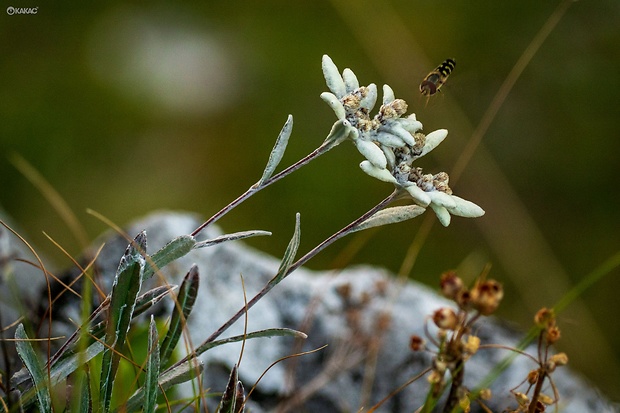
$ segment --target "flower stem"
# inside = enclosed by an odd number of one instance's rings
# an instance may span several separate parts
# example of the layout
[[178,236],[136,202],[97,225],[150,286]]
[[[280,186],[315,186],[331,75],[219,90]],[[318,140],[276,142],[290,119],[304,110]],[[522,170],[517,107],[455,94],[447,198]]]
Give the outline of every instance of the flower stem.
[[208,226],[214,223],[229,212],[231,210],[259,191],[281,179],[305,165],[319,156],[332,149],[335,145],[323,144],[300,160],[265,181],[261,186],[253,185],[237,198],[219,211],[193,231],[190,235],[195,237]]
[[[304,264],[328,246],[348,234],[359,225],[397,198],[400,193],[396,188],[389,196],[352,222],[322,242],[290,266],[285,275],[282,279],[289,275],[295,270]],[[193,352],[175,364],[171,369],[201,354],[200,348],[212,342],[216,339],[242,316],[272,289],[277,283],[269,281],[253,298],[225,323],[213,333]],[[272,179],[279,179],[277,175]]]

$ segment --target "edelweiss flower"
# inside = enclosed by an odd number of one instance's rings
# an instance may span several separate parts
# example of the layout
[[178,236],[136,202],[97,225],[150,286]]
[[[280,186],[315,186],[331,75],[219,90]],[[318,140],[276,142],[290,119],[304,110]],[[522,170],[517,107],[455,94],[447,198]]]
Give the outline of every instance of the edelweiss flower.
[[478,217],[484,215],[484,210],[475,204],[453,195],[448,183],[450,177],[444,171],[434,175],[422,173],[422,169],[412,166],[413,162],[431,151],[446,138],[448,131],[442,128],[427,135],[421,134],[422,126],[413,113],[405,117],[408,103],[401,99],[396,99],[393,90],[387,85],[383,85],[383,100],[378,112],[372,119],[369,114],[374,107],[377,100],[377,88],[375,84],[360,86],[357,77],[349,68],[345,69],[341,75],[330,57],[324,54],[322,62],[323,71],[326,83],[331,92],[322,92],[321,97],[334,111],[338,119],[327,139],[336,139],[340,141],[350,138],[360,153],[367,159],[359,165],[365,173],[380,180],[393,183],[396,187],[409,194],[415,203],[425,208],[430,206],[444,227],[450,224],[451,215],[467,217]]

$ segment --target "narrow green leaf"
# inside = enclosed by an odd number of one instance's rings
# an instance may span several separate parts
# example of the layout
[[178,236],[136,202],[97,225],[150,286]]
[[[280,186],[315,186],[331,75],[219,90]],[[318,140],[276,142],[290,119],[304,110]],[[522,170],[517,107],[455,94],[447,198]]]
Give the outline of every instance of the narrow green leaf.
[[135,306],[137,296],[143,280],[145,265],[145,260],[142,254],[146,251],[146,235],[144,231],[137,235],[133,242],[128,247],[120,262],[113,285],[110,298],[110,306],[108,312],[105,340],[106,347],[103,353],[100,387],[101,411],[105,412],[109,410],[114,380],[120,359],[120,353],[123,349]]
[[234,365],[231,371],[230,377],[225,390],[220,401],[217,411],[221,413],[235,413],[236,410],[235,407],[237,399],[237,393],[238,374],[237,365]]
[[158,379],[160,368],[160,357],[157,328],[152,314],[149,327],[148,346],[148,356],[146,368],[146,378],[144,386],[145,390],[145,394],[143,406],[143,413],[149,413],[154,412],[157,406],[158,384]]
[[[174,284],[169,286],[158,286],[142,294],[136,299],[136,303],[133,315],[134,318],[144,313],[158,303],[172,291],[177,288]],[[88,334],[97,338],[101,338],[105,332],[106,326],[106,321],[102,321],[91,328]]]
[[211,239],[195,243],[194,249],[209,247],[220,243],[239,240],[256,236],[269,236],[273,234],[267,231],[257,230],[250,231],[239,232],[231,234],[227,234]]
[[168,331],[162,343],[160,351],[161,364],[166,365],[181,336],[187,320],[190,314],[197,296],[199,285],[199,276],[198,267],[194,264],[184,278],[175,301],[175,305],[171,317]]
[[196,242],[195,238],[189,235],[185,235],[175,238],[159,250],[150,256],[144,274],[144,279],[146,280],[153,276],[154,272],[158,269],[161,269],[171,262],[172,262],[188,254],[193,249]]
[[198,347],[195,352],[197,356],[212,348],[230,343],[257,338],[268,338],[280,336],[289,336],[297,338],[308,338],[305,333],[295,330],[284,328],[271,328],[273,329],[268,329],[252,332],[245,335],[239,335],[206,343]]
[[[198,377],[203,372],[204,368],[203,362],[195,358],[193,358],[182,364],[161,374],[158,380],[158,388],[165,392],[170,388],[175,385],[183,383]],[[115,410],[115,413],[120,412],[130,412],[138,410],[142,404],[145,396],[145,388],[143,386],[134,393],[124,405]]]
[[[78,337],[79,329],[67,340],[68,343],[51,358],[52,362],[51,378],[52,382],[52,387],[56,385],[70,374],[77,370],[80,365],[86,363],[103,351],[104,345],[97,341],[93,343],[82,353],[75,354],[75,344],[74,340]],[[176,288],[176,286],[160,286],[152,289],[141,295],[136,301],[136,307],[134,311],[134,317],[143,313],[154,305]],[[27,369],[23,369],[15,373],[11,379],[12,386],[16,387],[25,383],[30,379]],[[105,332],[106,321],[102,321],[90,329],[89,334],[97,338],[102,338]],[[31,387],[31,383],[24,389],[25,399],[29,404],[34,395],[28,391]]]
[[51,412],[51,397],[49,391],[49,384],[48,379],[36,354],[29,341],[22,323],[17,326],[15,333],[16,345],[16,349],[19,356],[24,363],[31,377],[35,387],[40,412],[44,413]]
[[296,221],[294,233],[288,245],[283,257],[277,274],[269,281],[269,285],[274,286],[276,285],[283,279],[288,275],[288,271],[290,267],[293,263],[300,243],[300,215],[298,212],[296,215]]
[[68,375],[74,372],[82,365],[88,362],[104,350],[105,346],[101,342],[97,341],[93,343],[83,352],[69,356],[57,363],[52,369],[51,373],[52,387],[58,384],[62,381],[67,378]]
[[[103,351],[104,347],[102,343],[97,341],[93,343],[83,352],[66,357],[54,365],[50,373],[51,379],[51,387],[54,387],[66,379],[71,374],[77,370],[81,366],[88,362],[97,355]],[[27,408],[33,403],[35,395],[35,390],[31,387],[27,387],[23,392],[22,401],[22,405]],[[12,386],[18,385],[12,380]]]
[[71,413],[75,412],[82,413],[92,413],[93,409],[92,404],[92,397],[90,383],[90,375],[88,365],[85,365],[83,369],[78,369],[70,379],[72,384],[71,399],[67,401],[67,406],[64,413]]
[[280,162],[286,149],[293,127],[293,119],[292,115],[289,115],[282,129],[270,154],[268,162],[262,176],[255,186],[260,187],[270,178]]
[[80,404],[79,413],[92,413],[93,409],[92,400],[92,395],[90,383],[90,373],[87,367],[85,370],[85,378],[82,384],[82,389],[80,397]]

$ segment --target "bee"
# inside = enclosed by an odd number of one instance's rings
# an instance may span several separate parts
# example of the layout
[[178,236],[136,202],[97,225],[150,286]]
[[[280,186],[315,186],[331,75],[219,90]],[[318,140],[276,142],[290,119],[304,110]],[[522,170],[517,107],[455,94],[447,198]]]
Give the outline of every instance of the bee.
[[440,90],[441,86],[445,83],[448,77],[454,69],[456,64],[455,60],[450,58],[446,60],[434,70],[429,73],[422,81],[419,86],[420,92],[424,95],[429,97],[433,95]]

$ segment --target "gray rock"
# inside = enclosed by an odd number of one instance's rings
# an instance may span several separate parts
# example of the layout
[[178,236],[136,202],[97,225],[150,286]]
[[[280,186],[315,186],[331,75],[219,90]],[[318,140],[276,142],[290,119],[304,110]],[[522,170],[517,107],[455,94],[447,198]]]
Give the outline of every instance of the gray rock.
[[[354,412],[363,406],[366,410],[430,365],[431,354],[410,352],[409,345],[411,334],[425,336],[424,327],[428,316],[437,309],[451,304],[428,288],[413,281],[402,283],[384,269],[360,266],[336,272],[314,272],[301,268],[293,273],[248,312],[248,331],[279,327],[293,328],[308,333],[308,339],[298,343],[290,338],[253,339],[245,343],[239,373],[247,391],[273,362],[285,356],[329,345],[326,349],[275,364],[262,378],[251,396],[250,411]],[[274,276],[280,261],[248,247],[239,242],[230,242],[195,251],[163,269],[153,282],[178,284],[192,264],[198,264],[201,281],[198,299],[188,322],[189,337],[194,348],[244,306],[243,287],[249,300]],[[612,412],[616,409],[583,379],[566,367],[556,369],[553,379],[560,394],[560,412]],[[192,214],[163,212],[155,213],[133,223],[125,230],[132,236],[145,229],[148,237],[148,252],[152,253],[176,236],[191,233],[201,222]],[[204,386],[222,392],[232,366],[240,360],[241,344],[230,344],[208,351],[201,357],[205,364]],[[493,398],[488,404],[494,412],[508,407],[517,408],[509,390],[519,384],[535,366],[528,358],[518,356],[508,369],[499,375],[492,384]],[[428,388],[426,377],[422,377],[385,402],[377,412],[415,411],[424,401]],[[509,352],[502,350],[481,350],[465,366],[466,385],[474,389]],[[108,234],[94,244],[96,248],[104,239],[106,244],[96,262],[103,280],[111,280],[128,241],[116,235]],[[488,317],[477,324],[477,332],[482,342],[515,346],[520,336]],[[244,324],[242,318],[221,337],[243,334]],[[209,230],[207,237],[218,236],[216,230]],[[535,355],[535,349],[531,348],[527,352]]]

